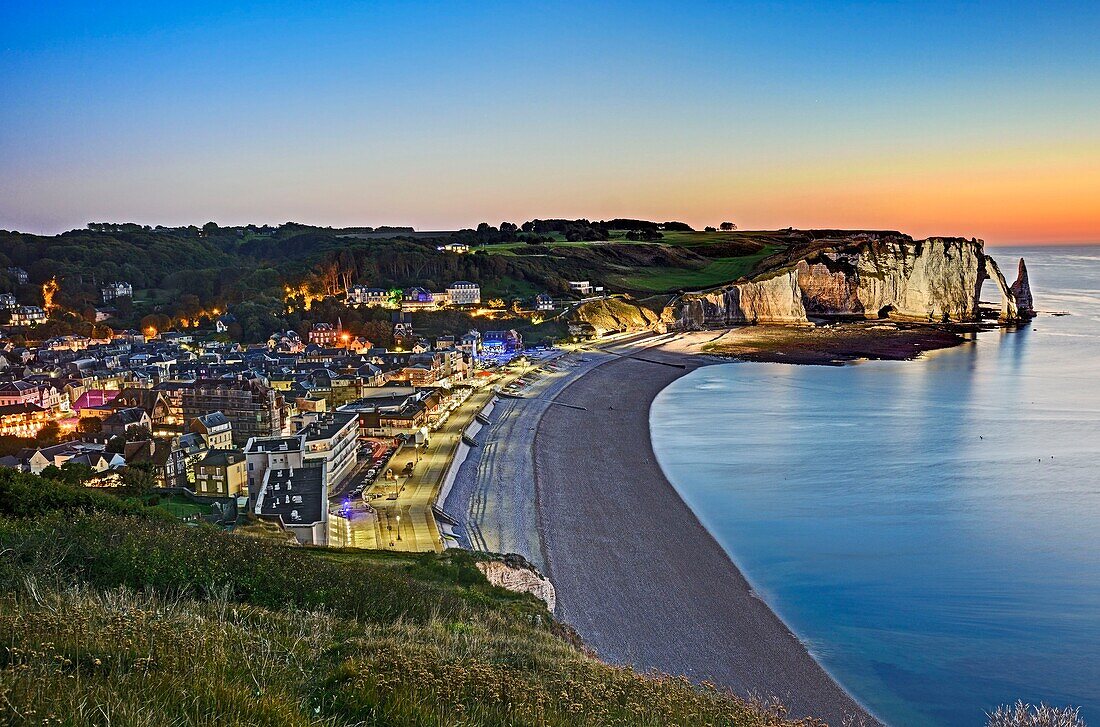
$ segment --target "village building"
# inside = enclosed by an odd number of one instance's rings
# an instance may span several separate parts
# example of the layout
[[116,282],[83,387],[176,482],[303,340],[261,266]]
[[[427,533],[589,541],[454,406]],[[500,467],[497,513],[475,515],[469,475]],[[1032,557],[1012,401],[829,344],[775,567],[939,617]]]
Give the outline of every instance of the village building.
[[46,322],[47,318],[47,314],[45,310],[38,306],[19,306],[12,311],[11,316],[11,325],[25,327],[38,325]]
[[457,306],[467,306],[480,304],[481,300],[481,294],[479,285],[475,283],[467,281],[456,281],[447,288],[450,304]]
[[103,302],[109,302],[121,297],[132,297],[133,291],[131,284],[123,281],[116,281],[107,284],[101,288],[101,293]]
[[355,307],[386,307],[391,305],[390,297],[390,293],[387,289],[365,286],[367,285],[356,285],[349,288],[346,295],[345,301],[348,306]]
[[247,463],[244,451],[237,449],[211,449],[195,464],[195,481],[194,492],[199,495],[213,497],[235,497],[247,495]]
[[201,436],[207,448],[212,449],[230,449],[232,445],[232,424],[226,416],[220,411],[216,411],[193,418],[190,424],[190,431]]

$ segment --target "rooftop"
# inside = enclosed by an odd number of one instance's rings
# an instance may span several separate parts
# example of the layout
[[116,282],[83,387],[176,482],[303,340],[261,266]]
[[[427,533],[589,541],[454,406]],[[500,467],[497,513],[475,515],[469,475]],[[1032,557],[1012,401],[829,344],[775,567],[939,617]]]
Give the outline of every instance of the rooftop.
[[268,517],[278,517],[285,526],[298,525],[311,525],[322,520],[325,494],[324,466],[306,466],[302,467],[269,470],[265,476],[265,485],[257,499],[256,514]]

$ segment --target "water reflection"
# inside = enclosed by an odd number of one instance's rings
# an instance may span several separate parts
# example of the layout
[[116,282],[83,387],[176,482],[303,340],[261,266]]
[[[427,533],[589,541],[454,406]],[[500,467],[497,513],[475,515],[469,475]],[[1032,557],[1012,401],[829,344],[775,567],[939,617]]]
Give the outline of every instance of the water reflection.
[[877,362],[839,368],[737,363],[695,371],[662,393],[651,411],[655,450],[670,479],[767,599],[853,692],[896,725],[969,725],[981,722],[981,710],[1019,698],[1082,705],[1091,722],[1100,719],[1100,481],[1095,465],[1100,449],[1100,256],[1087,264],[1058,250],[1026,253],[1038,301],[1072,312],[1067,317],[1041,317],[1028,327],[982,334],[977,341],[912,362]]

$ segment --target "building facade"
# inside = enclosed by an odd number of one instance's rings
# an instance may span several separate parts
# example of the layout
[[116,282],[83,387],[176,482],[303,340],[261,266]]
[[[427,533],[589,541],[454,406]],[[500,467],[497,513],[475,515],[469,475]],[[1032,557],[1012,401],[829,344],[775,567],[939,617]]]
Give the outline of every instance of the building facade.
[[481,300],[480,288],[478,284],[467,281],[456,281],[447,288],[447,292],[449,296],[451,305],[461,306],[466,305],[475,305],[480,304]]
[[232,441],[235,446],[244,446],[252,437],[268,437],[280,434],[283,428],[283,399],[277,392],[257,381],[227,380],[198,380],[189,388],[183,389],[182,406],[184,420],[189,421],[213,412],[221,412],[232,425]]

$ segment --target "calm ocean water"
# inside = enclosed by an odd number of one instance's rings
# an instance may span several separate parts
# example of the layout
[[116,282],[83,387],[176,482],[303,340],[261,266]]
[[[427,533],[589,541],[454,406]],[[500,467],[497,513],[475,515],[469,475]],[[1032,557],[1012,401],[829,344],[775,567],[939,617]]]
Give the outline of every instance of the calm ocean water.
[[[1100,724],[1100,247],[992,249],[1011,281],[1019,255],[1026,257],[1040,317],[1024,330],[985,333],[975,342],[912,362],[870,362],[837,368],[741,363],[704,368],[676,381],[655,400],[651,413],[655,453],[673,484],[756,587],[836,678],[891,725],[984,725],[983,711],[1019,699],[1080,706],[1088,724]],[[982,297],[997,300],[991,282]]]

